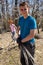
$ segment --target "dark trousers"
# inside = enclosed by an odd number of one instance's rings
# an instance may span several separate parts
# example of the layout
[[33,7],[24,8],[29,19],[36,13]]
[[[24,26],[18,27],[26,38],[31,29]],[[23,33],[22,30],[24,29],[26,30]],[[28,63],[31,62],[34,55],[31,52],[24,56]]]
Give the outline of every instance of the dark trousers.
[[[34,57],[35,49],[35,44],[31,45],[32,44],[29,44],[25,46],[33,57]],[[22,65],[26,65],[25,59],[22,51],[21,52],[20,60]],[[29,57],[28,56],[28,61],[29,65],[34,65],[31,61]]]
[[15,32],[11,32],[12,34],[11,38],[12,36],[12,40],[15,34]]

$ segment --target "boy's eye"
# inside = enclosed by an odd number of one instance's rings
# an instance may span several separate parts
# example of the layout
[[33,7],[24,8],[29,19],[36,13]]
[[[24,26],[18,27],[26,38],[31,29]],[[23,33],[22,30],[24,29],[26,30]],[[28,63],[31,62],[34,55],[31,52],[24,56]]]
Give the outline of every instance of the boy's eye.
[[23,9],[20,10],[23,11]]
[[24,10],[26,10],[25,8]]

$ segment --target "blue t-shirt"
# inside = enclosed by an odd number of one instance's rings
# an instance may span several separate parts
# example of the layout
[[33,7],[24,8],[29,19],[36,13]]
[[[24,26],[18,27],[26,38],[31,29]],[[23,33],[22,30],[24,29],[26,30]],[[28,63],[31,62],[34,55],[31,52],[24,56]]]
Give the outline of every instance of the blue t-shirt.
[[[23,16],[19,18],[19,23],[18,24],[20,27],[20,33],[21,39],[22,39],[29,35],[30,34],[30,30],[38,28],[37,27],[35,18],[31,17],[33,16],[29,16],[25,19]],[[35,41],[35,39],[33,38],[27,42],[31,42],[34,43]]]

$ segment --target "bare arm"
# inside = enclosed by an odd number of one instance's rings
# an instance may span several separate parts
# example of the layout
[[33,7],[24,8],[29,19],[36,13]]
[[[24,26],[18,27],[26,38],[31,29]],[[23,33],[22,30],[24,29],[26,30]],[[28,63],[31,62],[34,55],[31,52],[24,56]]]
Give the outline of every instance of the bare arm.
[[34,30],[30,30],[30,34],[25,38],[22,40],[20,41],[24,42],[28,41],[33,38],[34,38],[36,31],[36,29],[32,29]]

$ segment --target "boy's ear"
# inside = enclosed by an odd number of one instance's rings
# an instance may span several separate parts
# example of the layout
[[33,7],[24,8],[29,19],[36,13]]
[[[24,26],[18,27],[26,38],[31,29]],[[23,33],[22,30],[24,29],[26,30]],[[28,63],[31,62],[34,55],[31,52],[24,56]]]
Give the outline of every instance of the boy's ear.
[[30,7],[28,5],[28,10],[30,10]]
[[30,9],[30,6],[28,6],[28,9]]

